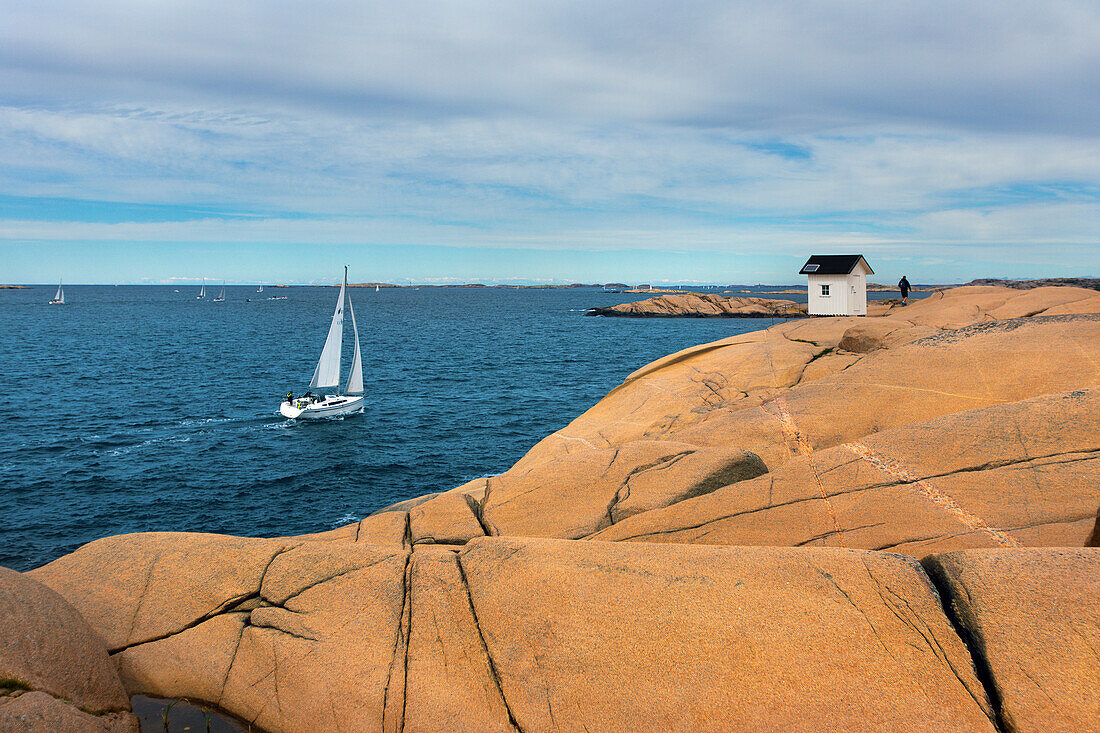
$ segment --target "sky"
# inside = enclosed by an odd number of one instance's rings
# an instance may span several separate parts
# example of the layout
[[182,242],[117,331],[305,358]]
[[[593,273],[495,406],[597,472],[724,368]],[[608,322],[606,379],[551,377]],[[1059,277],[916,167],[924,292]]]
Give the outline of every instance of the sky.
[[924,0],[604,1],[367,0],[339,1],[0,0],[0,282],[69,283],[334,282],[348,264],[353,282],[559,282],[798,283],[798,270],[809,254],[863,253],[882,282],[960,283],[978,277],[1100,276],[1100,4],[1094,0]]

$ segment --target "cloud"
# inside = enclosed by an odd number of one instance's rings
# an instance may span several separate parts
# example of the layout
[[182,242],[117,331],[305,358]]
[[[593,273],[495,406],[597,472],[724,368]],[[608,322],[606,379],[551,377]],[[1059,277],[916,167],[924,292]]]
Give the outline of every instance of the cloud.
[[306,4],[196,0],[186,3],[40,1],[8,4],[0,37],[5,89],[40,99],[44,84],[68,99],[218,100],[242,105],[428,118],[501,114],[590,121],[686,123],[781,131],[832,124],[930,122],[977,129],[1094,133],[1100,98],[1095,76],[1100,63],[1100,7],[1089,0],[1028,0],[1021,2],[933,0],[917,4],[820,0],[702,1],[688,6],[645,0],[504,3],[473,0],[410,0],[405,3],[322,1]]
[[654,0],[503,3],[463,1],[260,3],[41,0],[6,4],[0,40],[0,242],[307,243],[511,248],[791,253],[822,247],[892,252],[919,247],[956,260],[965,247],[995,257],[1061,257],[1067,247],[1092,264],[1100,225],[1100,71],[1100,6],[1089,0],[931,2],[905,5],[865,1],[785,0],[670,4]]

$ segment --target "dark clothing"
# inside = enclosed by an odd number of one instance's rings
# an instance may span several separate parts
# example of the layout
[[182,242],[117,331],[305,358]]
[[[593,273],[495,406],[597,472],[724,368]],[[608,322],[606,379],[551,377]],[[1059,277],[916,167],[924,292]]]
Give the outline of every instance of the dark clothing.
[[911,289],[910,284],[904,276],[898,283],[899,289],[903,298],[907,297]]

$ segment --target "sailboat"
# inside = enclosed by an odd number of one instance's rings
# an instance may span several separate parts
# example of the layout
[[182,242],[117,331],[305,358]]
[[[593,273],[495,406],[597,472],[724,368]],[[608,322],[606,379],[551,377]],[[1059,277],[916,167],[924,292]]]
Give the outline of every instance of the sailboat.
[[[280,413],[287,418],[315,419],[332,417],[361,412],[364,404],[362,365],[360,345],[353,307],[347,289],[347,267],[345,267],[344,280],[340,290],[339,297],[324,346],[310,383],[308,395],[281,402]],[[343,344],[343,312],[345,297],[351,318],[355,342],[354,354],[348,379],[341,394],[340,387],[341,356]],[[337,394],[313,395],[313,390],[323,391],[336,390]]]
[[225,299],[225,285],[223,280],[223,284],[217,297],[213,299],[213,302],[223,302]]
[[262,293],[264,289],[262,283],[259,286],[258,290],[256,292],[258,293]]
[[379,287],[377,284],[375,287],[375,291],[376,293],[379,292]]
[[205,278],[203,278],[203,280],[199,295],[195,297],[197,298],[195,299],[204,299],[205,297]]
[[59,280],[59,286],[57,290],[53,300],[50,301],[50,304],[65,304],[64,295],[61,280]]

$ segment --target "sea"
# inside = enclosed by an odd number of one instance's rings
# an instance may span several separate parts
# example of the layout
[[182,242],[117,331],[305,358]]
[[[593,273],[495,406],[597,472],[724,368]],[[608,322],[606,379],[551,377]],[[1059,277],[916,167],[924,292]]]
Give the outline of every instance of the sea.
[[[395,502],[505,471],[543,437],[569,423],[639,367],[679,349],[770,326],[779,319],[644,319],[585,317],[585,310],[650,297],[595,288],[521,289],[487,287],[350,288],[362,346],[366,404],[363,414],[318,422],[287,421],[277,411],[284,394],[307,388],[339,295],[334,287],[225,287],[225,302],[197,298],[199,287],[66,285],[64,306],[47,305],[57,286],[0,291],[0,511],[0,565],[24,572],[104,536],[143,531],[183,531],[271,537],[321,531],[348,524]],[[346,323],[345,370],[351,361],[350,323]],[[779,290],[774,286],[731,286],[739,291]],[[896,297],[896,293],[871,293],[872,298]]]

